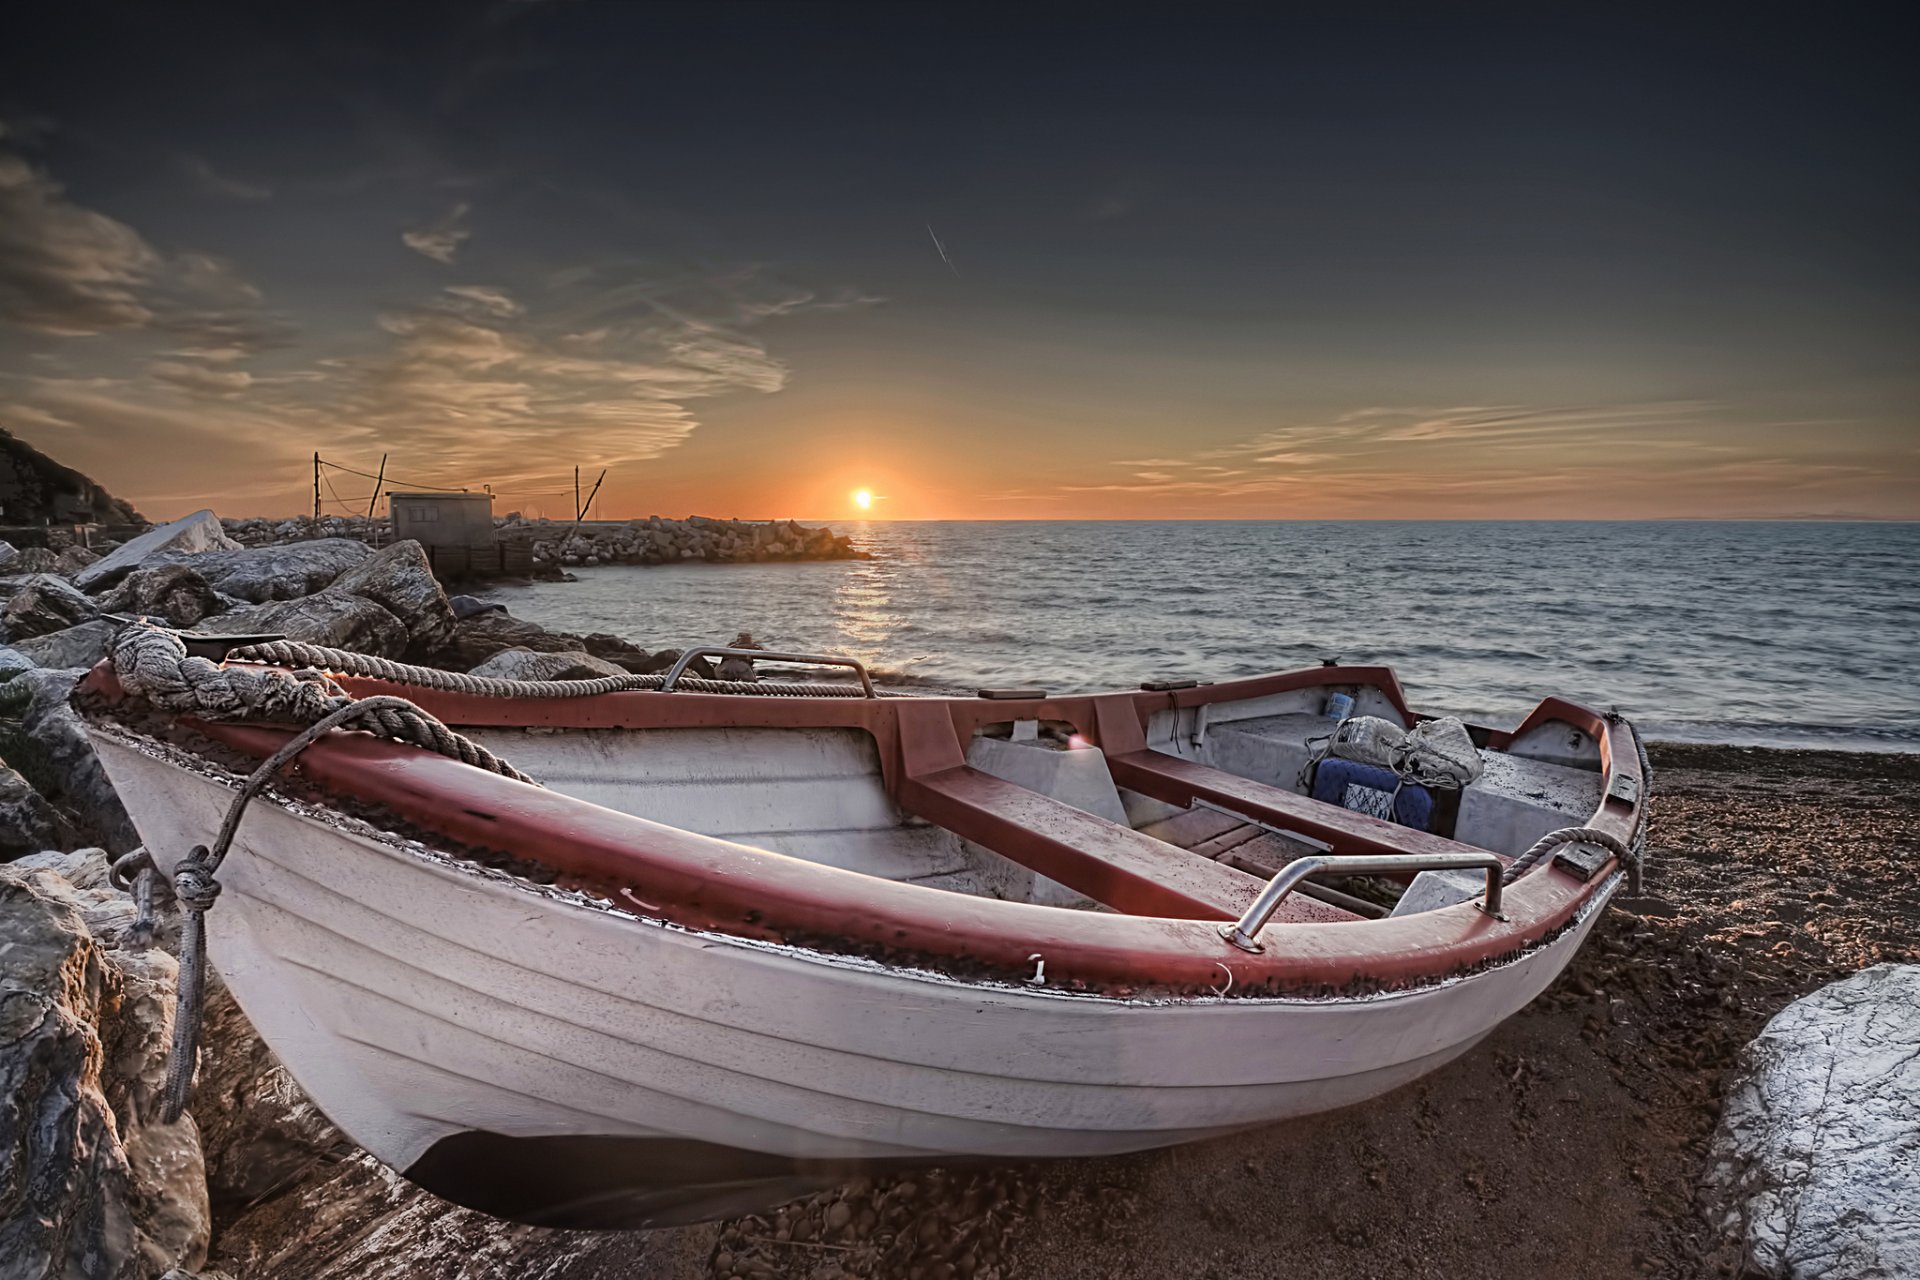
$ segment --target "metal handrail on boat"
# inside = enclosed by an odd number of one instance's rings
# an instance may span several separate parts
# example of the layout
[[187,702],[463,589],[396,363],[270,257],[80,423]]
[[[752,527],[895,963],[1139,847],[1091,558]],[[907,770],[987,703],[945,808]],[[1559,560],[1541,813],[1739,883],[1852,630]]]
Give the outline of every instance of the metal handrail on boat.
[[1485,897],[1478,909],[1502,921],[1502,875],[1507,864],[1495,854],[1452,853],[1448,854],[1344,855],[1315,855],[1295,859],[1274,876],[1237,922],[1219,927],[1220,936],[1244,951],[1257,953],[1263,950],[1256,937],[1284,900],[1310,877],[1331,872],[1342,875],[1376,875],[1439,870],[1484,870],[1487,876]]
[[703,657],[739,657],[748,659],[802,664],[845,667],[853,669],[858,676],[866,698],[878,698],[869,674],[863,663],[857,659],[830,655],[801,655],[716,645],[691,648],[684,651],[663,678],[659,692],[670,692],[693,660]]

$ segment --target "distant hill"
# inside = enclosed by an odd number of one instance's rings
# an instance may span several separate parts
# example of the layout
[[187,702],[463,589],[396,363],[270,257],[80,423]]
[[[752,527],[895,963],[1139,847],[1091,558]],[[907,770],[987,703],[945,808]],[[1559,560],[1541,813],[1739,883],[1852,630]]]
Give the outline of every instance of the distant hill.
[[85,474],[60,464],[0,427],[0,526],[27,526],[87,523],[118,524],[145,523],[144,518],[128,503],[112,496]]

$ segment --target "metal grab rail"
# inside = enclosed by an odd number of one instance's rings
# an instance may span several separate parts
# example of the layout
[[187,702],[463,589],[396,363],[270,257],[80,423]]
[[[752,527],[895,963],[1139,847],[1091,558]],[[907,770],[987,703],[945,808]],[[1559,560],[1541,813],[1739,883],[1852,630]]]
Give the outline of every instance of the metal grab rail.
[[704,646],[685,650],[668,671],[662,681],[659,692],[669,692],[694,659],[704,657],[740,657],[750,659],[813,665],[847,667],[853,669],[859,678],[866,698],[878,698],[866,667],[858,659],[828,655],[812,655],[790,654],[725,646]]
[[1431,870],[1484,870],[1487,874],[1485,897],[1479,909],[1502,921],[1502,876],[1507,864],[1495,854],[1459,853],[1455,854],[1339,855],[1316,855],[1296,859],[1276,874],[1237,922],[1219,927],[1220,936],[1241,949],[1256,954],[1264,949],[1255,939],[1284,900],[1309,877],[1330,872],[1346,875],[1390,874]]

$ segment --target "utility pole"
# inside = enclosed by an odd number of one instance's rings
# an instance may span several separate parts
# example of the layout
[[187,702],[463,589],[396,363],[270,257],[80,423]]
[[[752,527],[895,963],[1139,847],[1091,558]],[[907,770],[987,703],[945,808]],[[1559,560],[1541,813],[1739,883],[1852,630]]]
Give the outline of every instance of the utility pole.
[[606,476],[607,471],[603,469],[587,496],[584,504],[579,508],[579,512],[576,518],[577,522],[583,520],[590,509],[593,501]]
[[313,511],[312,520],[314,537],[318,536],[320,522],[322,514],[321,491],[321,456],[317,450],[313,455]]
[[388,455],[383,453],[376,478],[376,484],[369,502],[368,515],[369,520],[373,518],[384,479],[384,470],[387,463]]
[[580,498],[580,483],[579,468],[576,464],[574,471],[574,486],[576,513],[576,522],[580,521],[582,514],[582,510]]

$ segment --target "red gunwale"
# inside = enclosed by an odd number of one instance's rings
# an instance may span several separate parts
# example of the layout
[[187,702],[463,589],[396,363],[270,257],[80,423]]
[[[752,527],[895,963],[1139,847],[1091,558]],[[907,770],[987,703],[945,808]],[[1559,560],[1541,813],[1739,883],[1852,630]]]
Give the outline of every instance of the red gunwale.
[[[513,853],[600,885],[624,888],[660,916],[684,926],[748,937],[890,952],[922,962],[945,958],[1013,972],[1044,956],[1049,985],[1078,983],[1097,990],[1238,988],[1270,991],[1339,989],[1355,983],[1397,986],[1432,980],[1521,951],[1569,923],[1616,866],[1585,883],[1553,864],[1508,888],[1503,922],[1467,904],[1400,918],[1337,923],[1273,923],[1262,935],[1265,951],[1251,955],[1227,943],[1209,921],[1088,912],[987,899],[862,875],[658,824],[361,733],[337,733],[310,746],[296,767],[322,789],[378,805],[410,823],[458,842]],[[708,727],[855,727],[873,734],[888,785],[959,764],[963,744],[982,726],[1023,719],[1064,720],[1099,745],[1144,746],[1144,726],[1152,712],[1329,684],[1374,686],[1409,718],[1398,682],[1387,667],[1318,668],[1167,692],[1105,694],[1029,700],[783,698],[640,691],[564,700],[490,698],[346,677],[341,682],[358,696],[396,693],[453,725],[601,728]],[[1516,730],[1493,737],[1500,748],[1535,725],[1558,720],[1589,733],[1600,744],[1603,800],[1587,823],[1626,842],[1634,830],[1638,805],[1615,798],[1620,775],[1642,782],[1630,728],[1576,704],[1548,698]],[[280,728],[196,723],[209,736],[263,759],[291,736]],[[104,664],[87,678],[90,689],[116,700],[119,684]]]

